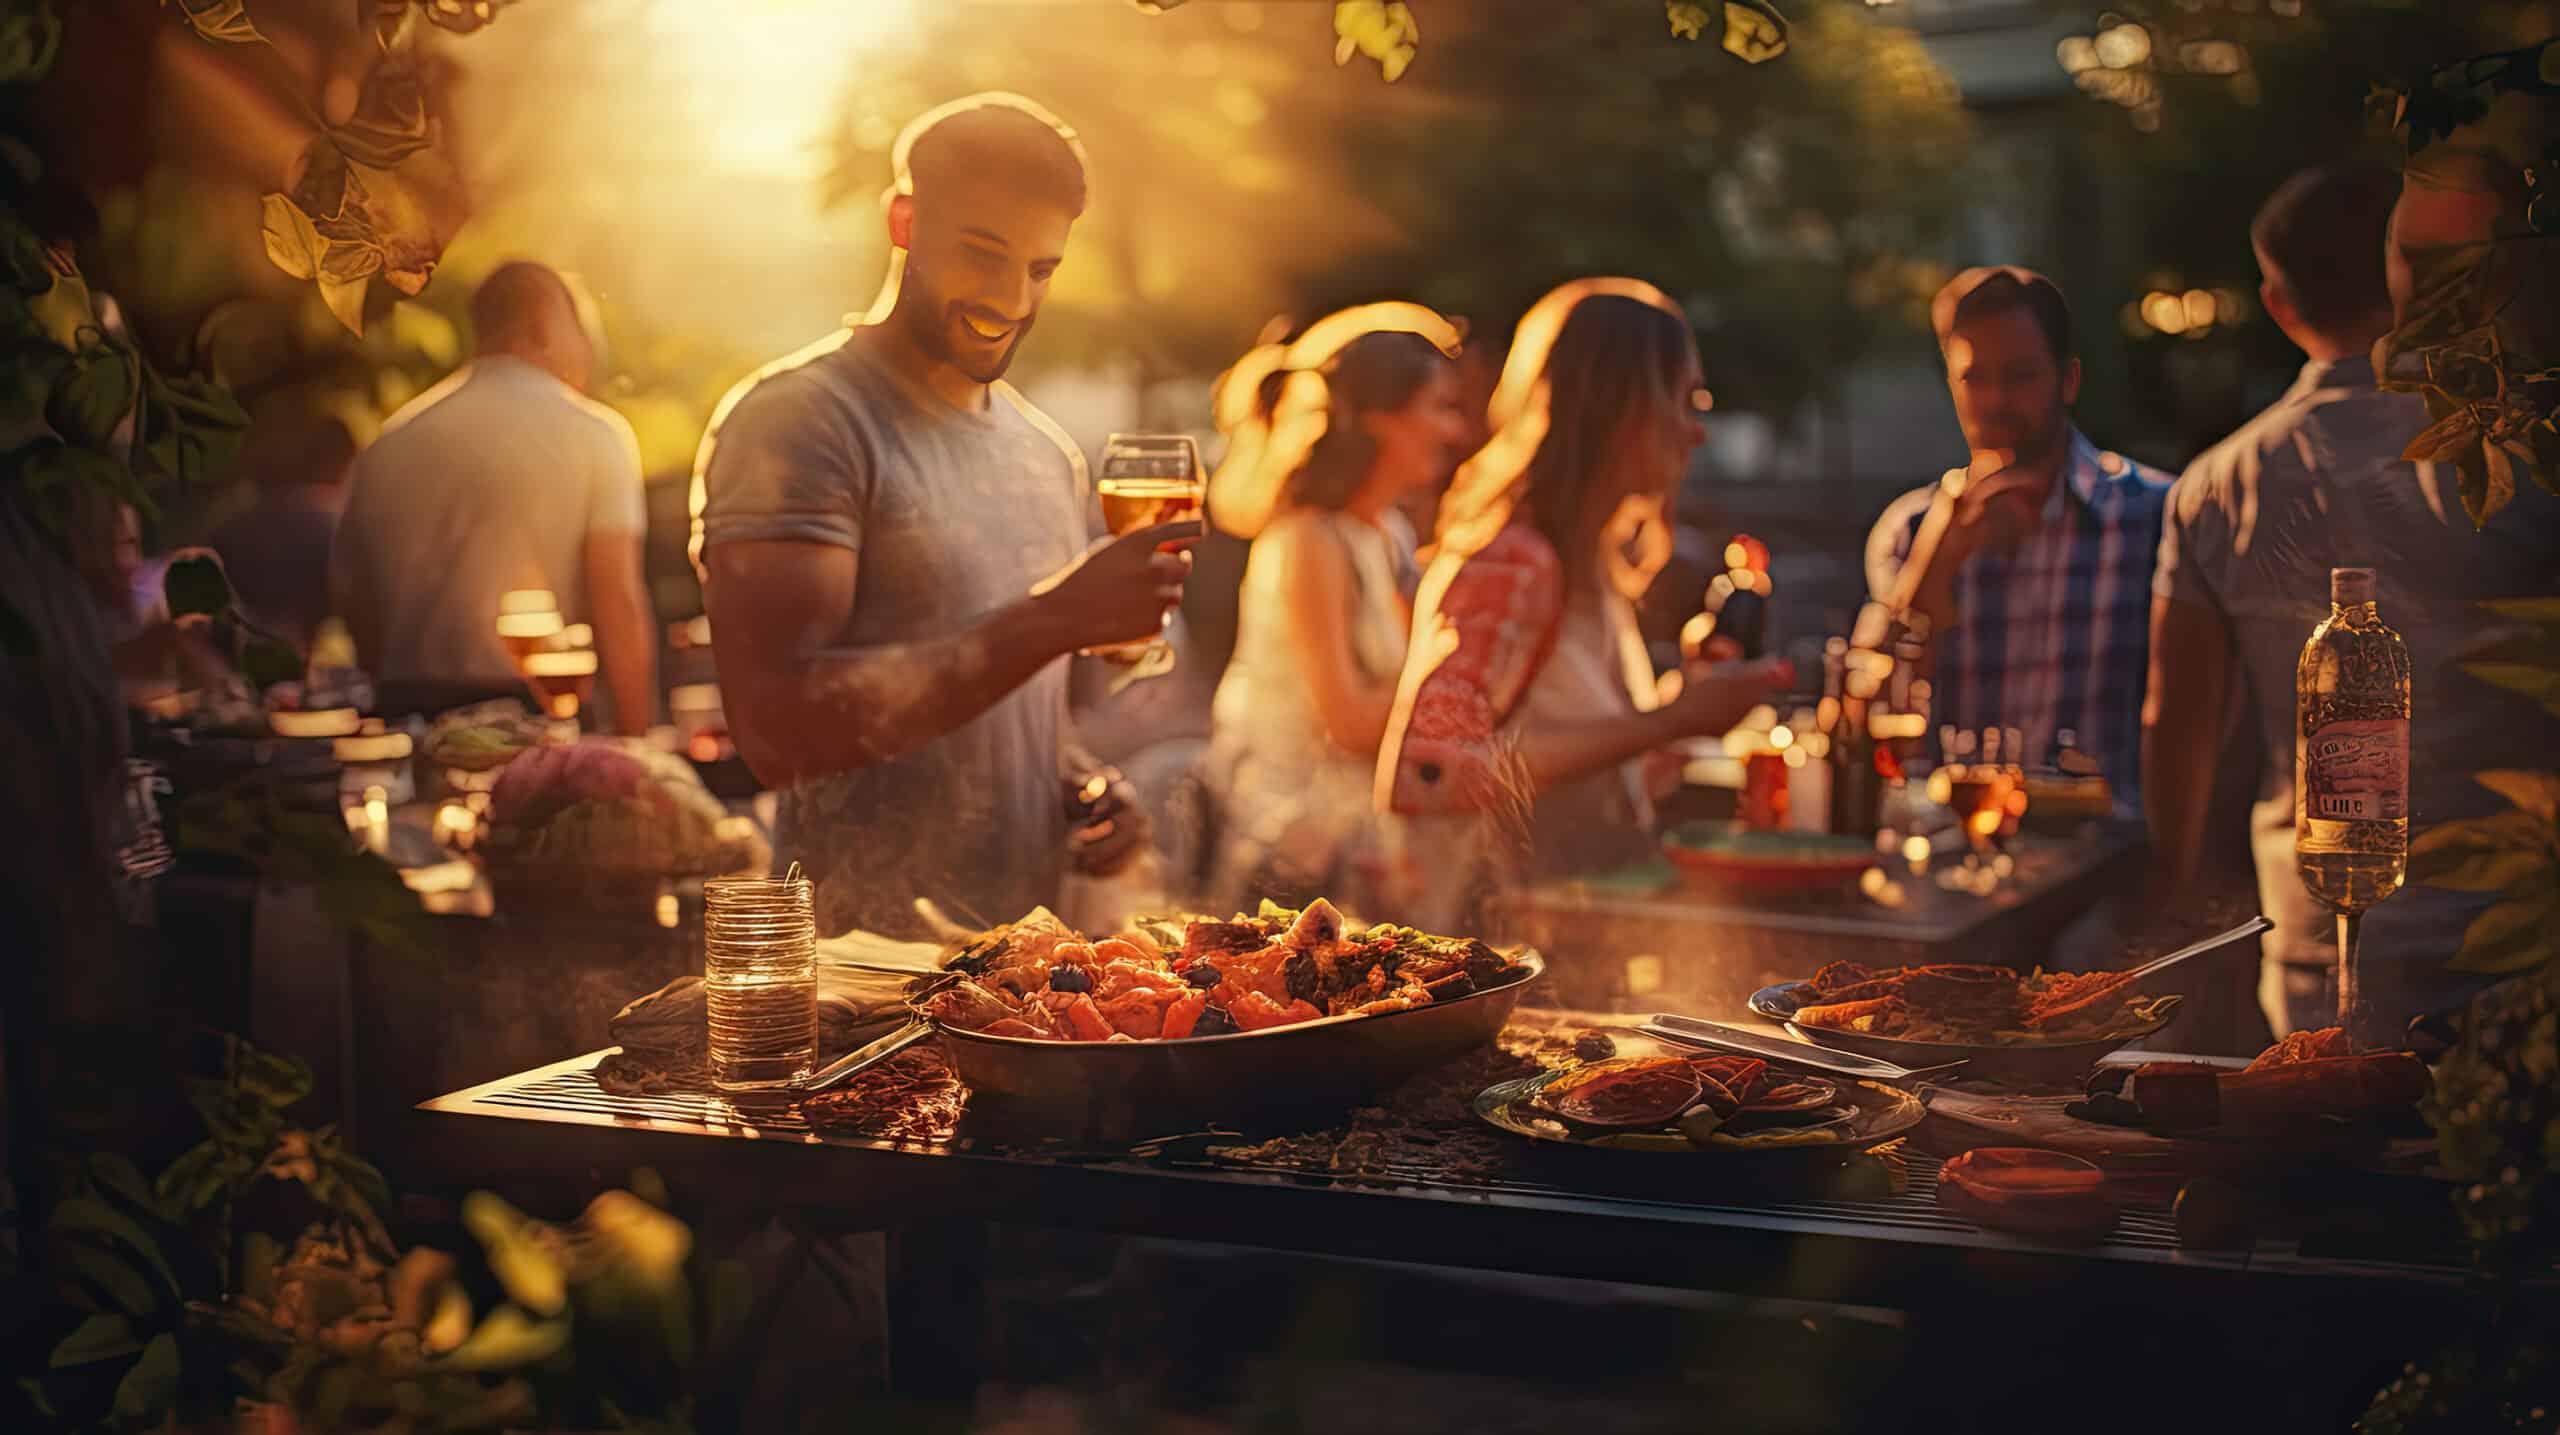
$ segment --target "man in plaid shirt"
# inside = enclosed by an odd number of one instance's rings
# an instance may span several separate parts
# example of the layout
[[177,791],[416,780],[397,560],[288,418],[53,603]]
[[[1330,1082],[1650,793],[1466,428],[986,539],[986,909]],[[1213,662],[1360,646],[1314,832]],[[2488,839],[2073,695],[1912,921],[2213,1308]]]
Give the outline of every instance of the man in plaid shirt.
[[1956,413],[1973,457],[1967,466],[1890,504],[1868,540],[1868,577],[1877,599],[1928,620],[1935,718],[1962,729],[2018,728],[2027,762],[2049,761],[2065,731],[2102,767],[2119,817],[2140,816],[2141,711],[2147,667],[2150,590],[2170,478],[2091,444],[2069,418],[2081,378],[2064,297],[2050,279],[2013,265],[1968,269],[1939,292],[1931,307]]

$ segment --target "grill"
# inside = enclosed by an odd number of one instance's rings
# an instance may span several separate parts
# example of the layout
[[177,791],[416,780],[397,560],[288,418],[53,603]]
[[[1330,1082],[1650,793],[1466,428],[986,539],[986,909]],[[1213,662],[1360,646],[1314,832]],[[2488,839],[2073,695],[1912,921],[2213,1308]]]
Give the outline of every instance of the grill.
[[[1351,1189],[1414,1190],[1444,1196],[1504,1196],[1568,1202],[1630,1214],[1763,1227],[1779,1232],[2049,1251],[2054,1248],[1988,1232],[1940,1210],[1934,1199],[1939,1156],[1897,1141],[1875,1153],[1903,1169],[1904,1188],[1899,1194],[1872,1200],[1811,1199],[1774,1190],[1769,1195],[1713,1200],[1640,1194],[1510,1175],[1455,1180],[1421,1162],[1395,1162],[1325,1180]],[[591,1075],[592,1055],[510,1077],[429,1103],[427,1109],[451,1113],[647,1127],[721,1137],[884,1149],[890,1142],[818,1132],[789,1104],[744,1110],[707,1091],[619,1094],[603,1090]],[[2387,1260],[2306,1255],[2294,1242],[2263,1240],[2247,1252],[2203,1253],[2181,1251],[2170,1212],[2155,1204],[2126,1207],[2108,1241],[2075,1249],[2082,1257],[2227,1269],[2450,1282],[2462,1277],[2457,1258],[2447,1250]],[[1128,1154],[1077,1153],[1074,1164],[1202,1177],[1308,1179],[1306,1169],[1218,1160],[1205,1155],[1206,1142],[1187,1140]],[[1056,1162],[1059,1152],[1007,1153],[972,1143],[973,1154]]]

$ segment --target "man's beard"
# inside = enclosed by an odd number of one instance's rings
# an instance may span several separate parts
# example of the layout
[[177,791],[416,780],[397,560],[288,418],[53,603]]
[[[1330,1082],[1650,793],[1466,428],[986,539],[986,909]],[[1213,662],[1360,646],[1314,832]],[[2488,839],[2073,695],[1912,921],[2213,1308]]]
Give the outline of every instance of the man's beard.
[[1015,324],[1004,346],[990,354],[978,348],[963,350],[953,343],[954,332],[965,329],[964,304],[940,299],[927,285],[919,285],[911,257],[906,276],[908,292],[920,302],[899,306],[907,315],[908,335],[918,349],[937,362],[952,366],[975,382],[989,385],[1003,378],[1021,342],[1033,325],[1029,318]]

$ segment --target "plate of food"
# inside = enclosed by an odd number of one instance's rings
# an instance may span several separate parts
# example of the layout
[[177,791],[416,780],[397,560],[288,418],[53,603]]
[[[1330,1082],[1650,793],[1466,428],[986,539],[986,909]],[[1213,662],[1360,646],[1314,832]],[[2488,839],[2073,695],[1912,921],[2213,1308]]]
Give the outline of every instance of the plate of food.
[[1724,822],[1695,822],[1678,825],[1662,835],[1660,845],[1664,858],[1689,877],[1705,882],[1760,894],[1797,895],[1842,888],[1856,881],[1877,859],[1872,842],[1854,837],[1815,833],[1755,830]]
[[429,725],[423,745],[427,758],[436,765],[466,772],[487,772],[504,766],[521,753],[544,743],[544,724],[515,699],[501,699],[443,713]]
[[1140,919],[1117,933],[1094,937],[1071,929],[1044,908],[957,946],[921,988],[910,1024],[812,1078],[813,1088],[842,1079],[924,1038],[933,1036],[971,1091],[1049,1112],[1060,1135],[1141,1136],[1191,1123],[1244,1120],[1277,1112],[1340,1109],[1494,1038],[1544,964],[1534,951],[1500,951],[1477,939],[1432,935],[1397,925],[1353,923],[1321,897],[1300,910],[1264,903],[1256,913],[1224,920],[1187,916]]
[[1895,1139],[1920,1124],[1926,1110],[1918,1096],[1885,1085],[1784,1071],[1749,1057],[1673,1055],[1584,1062],[1488,1087],[1472,1103],[1476,1115],[1496,1127],[1531,1139],[1601,1149],[1651,1153],[1740,1155],[1825,1152],[1845,1155]]
[[2099,1057],[2168,1026],[2183,998],[2139,993],[2128,972],[2020,974],[2006,967],[1966,964],[1879,968],[1844,961],[1828,964],[1807,980],[1779,984],[1756,991],[1748,1003],[1757,1014],[1782,1024],[1803,1039],[1920,1068],[1963,1059],[1967,1077],[2032,1084],[2074,1084]]
[[728,813],[685,760],[634,742],[590,736],[570,744],[528,747],[506,763],[491,791],[489,834],[482,850],[503,906],[519,891],[534,904],[575,898],[600,907],[629,906],[636,899],[653,916],[661,883],[734,874],[760,874],[770,865],[770,847],[751,819]]

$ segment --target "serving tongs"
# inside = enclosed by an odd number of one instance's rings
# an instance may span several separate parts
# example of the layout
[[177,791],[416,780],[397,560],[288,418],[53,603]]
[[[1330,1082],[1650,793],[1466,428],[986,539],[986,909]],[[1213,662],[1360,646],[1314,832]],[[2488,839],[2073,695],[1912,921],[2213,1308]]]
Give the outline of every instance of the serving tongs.
[[[932,1035],[936,1026],[922,1015],[914,1015],[895,1030],[862,1046],[815,1072],[794,1090],[800,1094],[826,1090],[885,1061]],[[918,994],[918,999],[957,979],[961,974],[954,972]]]
[[1656,1014],[1637,1028],[1642,1033],[1663,1041],[1755,1057],[1855,1079],[1898,1084],[1922,1077],[1944,1074],[1966,1064],[1962,1059],[1921,1068],[1909,1068],[1885,1060],[1677,1014]]
[[882,1062],[931,1035],[935,1028],[921,1013],[921,1002],[966,976],[966,972],[938,965],[941,948],[932,943],[904,942],[863,932],[853,932],[821,942],[818,963],[834,968],[911,979],[907,997],[908,1019],[885,1035],[863,1045],[813,1073],[794,1090],[802,1094],[826,1090]]
[[2270,919],[2259,914],[2232,928],[2141,964],[2125,973],[2127,985],[2190,959],[2267,931],[2274,925]]
[[1635,1028],[1653,1039],[1763,1059],[1868,1082],[1898,1085],[1915,1077],[1931,1077],[1964,1066],[1964,1059],[1922,1067],[1902,1067],[1879,1056],[1864,1056],[1832,1046],[1816,1046],[1810,1041],[1795,1041],[1689,1016],[1654,1012],[1654,1017]]

